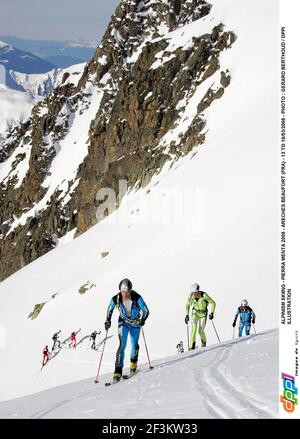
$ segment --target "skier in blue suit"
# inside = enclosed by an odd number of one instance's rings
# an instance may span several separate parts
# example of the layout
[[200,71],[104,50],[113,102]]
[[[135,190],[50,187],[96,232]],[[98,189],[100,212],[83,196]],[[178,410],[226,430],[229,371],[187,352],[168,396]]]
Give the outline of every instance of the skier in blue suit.
[[130,374],[136,373],[139,349],[138,342],[141,328],[144,324],[149,315],[149,311],[147,306],[142,297],[136,292],[132,290],[132,282],[128,279],[123,279],[119,285],[120,292],[111,298],[107,311],[105,326],[105,330],[108,331],[111,325],[111,319],[114,309],[117,308],[120,314],[119,316],[118,323],[119,347],[117,351],[113,381],[120,381],[124,364],[125,351],[127,343],[128,334],[130,334],[132,346],[130,360]]
[[250,333],[251,324],[251,320],[254,325],[256,318],[256,316],[253,310],[249,305],[248,307],[248,302],[246,299],[242,300],[241,305],[238,309],[235,315],[234,321],[232,325],[234,327],[236,326],[236,322],[239,315],[240,319],[239,328],[239,337],[241,337],[243,332],[244,327],[245,329],[245,333],[247,337]]

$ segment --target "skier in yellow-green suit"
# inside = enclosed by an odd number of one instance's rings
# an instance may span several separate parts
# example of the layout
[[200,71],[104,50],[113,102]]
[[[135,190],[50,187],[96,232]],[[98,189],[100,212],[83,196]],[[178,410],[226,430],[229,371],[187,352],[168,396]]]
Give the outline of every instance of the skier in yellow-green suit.
[[206,293],[200,290],[199,284],[196,283],[191,286],[190,291],[186,305],[186,312],[185,323],[188,324],[190,311],[192,308],[192,324],[190,344],[189,349],[191,350],[195,349],[197,328],[199,327],[199,333],[201,340],[201,347],[206,347],[206,336],[204,331],[207,319],[208,309],[209,304],[211,308],[209,316],[209,319],[213,319],[216,305],[215,301]]

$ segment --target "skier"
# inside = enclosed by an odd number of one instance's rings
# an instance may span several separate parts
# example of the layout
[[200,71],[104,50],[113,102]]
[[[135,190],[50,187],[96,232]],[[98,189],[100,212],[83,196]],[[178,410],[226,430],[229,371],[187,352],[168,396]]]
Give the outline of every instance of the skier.
[[181,341],[177,344],[176,349],[177,347],[177,351],[178,355],[180,353],[184,353],[183,342],[184,341]]
[[94,330],[90,336],[90,341],[92,338],[93,342],[92,340],[91,350],[92,349],[96,350],[96,339],[97,335],[100,335],[101,331],[97,332],[95,329],[95,332]]
[[60,329],[59,331],[54,334],[52,338],[53,342],[52,350],[53,352],[57,345],[59,347],[57,348],[61,348],[61,343],[59,339],[59,335],[61,331]]
[[119,293],[112,297],[108,306],[105,324],[105,330],[108,331],[111,325],[111,319],[115,306],[121,315],[119,315],[118,324],[119,346],[116,355],[115,368],[113,380],[115,383],[121,379],[124,363],[125,351],[127,343],[128,334],[130,334],[132,346],[130,360],[130,374],[135,374],[137,367],[138,356],[139,350],[139,346],[138,342],[141,328],[144,324],[149,315],[149,311],[147,306],[142,297],[132,289],[132,282],[128,279],[123,279],[119,285]]
[[256,316],[254,312],[250,306],[248,306],[248,301],[245,299],[241,301],[241,305],[238,309],[235,315],[235,317],[232,326],[235,327],[238,316],[240,317],[239,330],[239,337],[241,337],[243,332],[244,327],[245,329],[245,333],[247,337],[250,333],[251,323],[251,318],[254,325],[256,318]]
[[206,325],[208,310],[208,303],[211,307],[211,311],[209,315],[209,319],[213,319],[216,305],[215,301],[205,292],[200,290],[199,284],[195,283],[190,287],[190,293],[186,305],[186,312],[185,323],[188,324],[189,318],[190,309],[192,309],[192,321],[191,338],[190,343],[189,350],[195,349],[197,328],[199,324],[199,333],[201,340],[201,346],[204,347],[206,346],[206,336],[204,330]]
[[80,332],[80,328],[76,333],[75,331],[71,333],[70,338],[71,342],[69,343],[69,347],[71,347],[71,346],[75,348],[76,348],[77,343],[76,338],[77,334]]
[[47,344],[43,350],[43,358],[42,367],[44,367],[47,363],[48,362],[50,357],[50,353],[48,349],[48,348]]

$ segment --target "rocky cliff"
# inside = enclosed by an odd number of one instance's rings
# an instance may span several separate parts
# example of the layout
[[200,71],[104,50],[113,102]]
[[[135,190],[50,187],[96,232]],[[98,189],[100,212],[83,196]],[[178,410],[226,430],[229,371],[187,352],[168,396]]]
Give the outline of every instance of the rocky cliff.
[[0,254],[1,258],[0,279],[4,279],[17,270],[55,247],[63,236],[70,232],[77,236],[98,222],[96,211],[103,201],[95,195],[103,187],[113,188],[118,194],[119,180],[126,180],[131,188],[147,184],[166,162],[170,164],[204,142],[209,123],[205,116],[205,110],[223,95],[231,80],[230,73],[222,61],[222,54],[233,46],[236,36],[224,23],[215,23],[211,15],[211,5],[202,0],[122,0],[112,17],[102,41],[91,60],[87,64],[79,81],[73,81],[65,75],[60,85],[44,100],[34,107],[30,119],[9,133],[0,146],[0,198],[1,202],[0,225]]

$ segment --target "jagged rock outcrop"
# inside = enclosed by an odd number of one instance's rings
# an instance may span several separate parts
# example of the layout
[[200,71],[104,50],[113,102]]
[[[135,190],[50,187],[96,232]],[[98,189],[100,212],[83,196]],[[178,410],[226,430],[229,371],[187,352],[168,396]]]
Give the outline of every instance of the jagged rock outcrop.
[[34,107],[29,121],[12,131],[1,144],[0,151],[1,172],[0,195],[1,204],[0,223],[0,253],[1,259],[0,278],[3,279],[56,246],[60,238],[71,231],[81,234],[98,221],[96,211],[103,201],[97,198],[97,192],[104,187],[112,188],[118,193],[120,180],[127,180],[129,188],[145,185],[164,164],[176,160],[204,142],[207,126],[205,111],[216,99],[222,98],[225,88],[230,85],[230,72],[220,64],[220,54],[231,47],[236,38],[233,32],[225,27],[226,23],[215,23],[209,19],[211,6],[203,0],[123,0],[113,16],[102,41],[77,84],[63,82],[45,100]]

